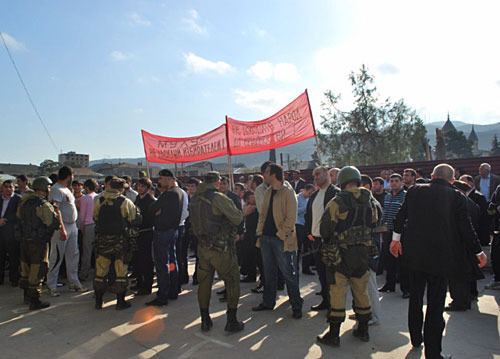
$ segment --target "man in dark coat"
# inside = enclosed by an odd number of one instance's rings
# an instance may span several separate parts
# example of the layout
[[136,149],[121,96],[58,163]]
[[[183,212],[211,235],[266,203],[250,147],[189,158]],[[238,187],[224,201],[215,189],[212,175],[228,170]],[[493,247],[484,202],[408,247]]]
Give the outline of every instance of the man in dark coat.
[[[454,178],[454,169],[446,164],[439,164],[434,169],[431,182],[426,184],[417,184],[409,189],[404,202],[395,220],[393,239],[390,248],[393,255],[397,257],[404,251],[410,271],[410,298],[408,319],[411,342],[414,347],[420,347],[423,340],[425,344],[425,355],[427,359],[442,358],[441,351],[442,334],[445,327],[443,315],[448,279],[464,279],[469,269],[467,251],[474,253],[480,262],[481,267],[486,264],[486,256],[482,250],[468,215],[466,200],[452,185]],[[424,293],[427,286],[427,307],[425,323],[422,311]],[[407,226],[404,248],[401,247],[400,238],[405,222]],[[421,332],[424,325],[424,333]]]
[[474,188],[474,181],[471,175],[463,175],[460,177],[460,181],[466,182],[471,188],[467,195],[471,199],[476,203],[479,208],[479,213],[478,228],[477,232],[480,242],[482,246],[486,246],[490,244],[490,235],[491,219],[487,212],[488,208],[488,202],[483,194]]
[[328,203],[340,190],[335,186],[330,183],[330,179],[327,168],[321,166],[314,169],[313,173],[315,184],[319,189],[311,195],[307,204],[305,216],[305,234],[307,239],[311,241],[311,247],[314,254],[314,260],[321,286],[322,302],[310,308],[315,311],[329,309],[329,287],[327,283],[325,265],[322,261],[320,252],[322,241],[320,230],[321,219],[325,208]]
[[474,179],[474,185],[475,189],[482,193],[486,198],[488,202],[491,200],[493,194],[496,189],[500,184],[500,177],[491,173],[491,168],[490,164],[486,163],[482,163],[479,168],[479,174]]
[[290,182],[290,183],[296,194],[299,194],[301,190],[305,187],[306,183],[304,179],[300,178],[300,171],[298,170],[291,170],[292,178]]
[[9,279],[12,286],[18,286],[20,276],[19,269],[19,262],[20,244],[15,237],[15,227],[17,220],[16,214],[18,206],[21,200],[21,195],[14,193],[14,183],[10,180],[5,180],[2,185],[2,194],[0,197],[0,278],[0,284],[4,284],[4,271],[7,254],[9,259]]

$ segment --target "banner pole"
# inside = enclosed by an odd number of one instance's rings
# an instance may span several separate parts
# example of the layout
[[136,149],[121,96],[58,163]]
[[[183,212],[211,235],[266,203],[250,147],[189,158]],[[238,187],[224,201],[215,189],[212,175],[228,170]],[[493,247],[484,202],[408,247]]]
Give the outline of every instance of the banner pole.
[[232,192],[234,189],[234,180],[233,175],[232,160],[232,156],[230,155],[228,155],[228,161],[229,171],[230,189]]
[[152,177],[150,173],[149,161],[146,160],[146,166],[147,178],[151,179]]
[[318,160],[319,158],[320,165],[322,165],[322,159],[320,149],[319,147],[317,133],[315,128],[315,124],[313,118],[312,111],[311,107],[308,93],[307,88],[305,91],[307,100],[308,102],[309,110],[311,118],[312,124],[315,134],[315,143],[316,151],[318,155]]

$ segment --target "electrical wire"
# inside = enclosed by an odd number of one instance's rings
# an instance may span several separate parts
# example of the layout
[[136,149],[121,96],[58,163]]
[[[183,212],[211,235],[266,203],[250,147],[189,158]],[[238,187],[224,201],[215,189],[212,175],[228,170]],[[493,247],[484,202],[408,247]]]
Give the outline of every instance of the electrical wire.
[[57,153],[58,153],[58,149],[54,141],[37,108],[34,103],[30,94],[28,90],[18,69],[9,49],[5,40],[3,36],[2,32],[0,32],[0,36],[2,40],[8,55],[17,74],[20,81],[33,108],[45,131],[56,152]]

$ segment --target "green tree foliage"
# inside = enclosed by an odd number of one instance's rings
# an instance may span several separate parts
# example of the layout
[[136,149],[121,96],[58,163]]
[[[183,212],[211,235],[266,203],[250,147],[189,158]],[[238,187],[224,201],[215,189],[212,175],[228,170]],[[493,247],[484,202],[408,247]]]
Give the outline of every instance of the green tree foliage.
[[495,134],[493,139],[492,142],[492,147],[490,151],[490,154],[493,155],[500,155],[500,145],[498,141],[497,134]]
[[322,126],[326,129],[326,133],[318,133],[321,152],[327,155],[337,166],[348,165],[368,165],[401,162],[410,157],[415,160],[425,160],[426,130],[422,121],[413,109],[406,105],[402,99],[394,103],[387,99],[382,102],[378,101],[374,79],[368,72],[364,64],[356,75],[353,71],[349,76],[353,89],[355,108],[347,113],[336,108],[341,96],[329,91],[325,92],[326,101],[321,105],[326,114],[322,116]]
[[472,150],[472,142],[467,139],[465,135],[462,131],[447,131],[444,135],[446,150],[446,154],[447,158],[466,158],[473,157]]
[[49,175],[58,171],[61,166],[58,162],[49,159],[45,159],[39,166],[39,170],[42,175]]

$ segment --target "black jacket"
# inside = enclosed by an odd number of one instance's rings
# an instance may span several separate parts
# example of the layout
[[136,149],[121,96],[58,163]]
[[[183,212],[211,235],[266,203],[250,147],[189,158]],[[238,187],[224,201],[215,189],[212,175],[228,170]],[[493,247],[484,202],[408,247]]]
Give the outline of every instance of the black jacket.
[[[307,236],[311,234],[312,226],[312,205],[319,191],[320,190],[316,190],[310,197],[307,204],[305,216],[304,215],[305,221],[305,235]],[[339,188],[331,184],[330,184],[327,189],[325,194],[323,206],[325,208],[329,201],[333,198],[340,192]]]
[[490,235],[491,219],[487,212],[488,204],[485,196],[474,188],[467,196],[476,203],[479,209],[478,231],[477,232],[481,245],[488,245],[490,241]]
[[[21,200],[21,195],[14,193],[10,200],[8,204],[4,216],[1,218],[5,218],[7,222],[3,227],[0,227],[0,233],[1,237],[6,239],[10,239],[14,238],[15,234],[15,227],[17,220],[16,214],[18,206]],[[3,206],[3,198],[4,197],[0,196],[0,212]]]
[[295,191],[296,194],[300,193],[301,189],[302,189],[305,187],[306,183],[304,179],[300,178],[296,185],[295,183],[296,182],[292,180],[288,183],[290,183],[292,187]]
[[434,179],[428,184],[417,184],[409,189],[402,206],[396,217],[394,231],[398,233],[402,232],[404,225],[407,221],[406,237],[403,246],[403,253],[410,269],[452,279],[463,279],[470,274],[471,267],[470,263],[472,259],[469,254],[476,254],[482,251],[479,241],[468,214],[466,198],[446,181],[439,179]]
[[164,231],[172,229],[176,230],[179,228],[182,212],[184,196],[182,190],[177,186],[176,186],[162,193],[158,200],[152,204],[152,209],[154,216],[154,224],[155,230]]
[[156,200],[150,193],[146,193],[146,195],[142,199],[139,194],[136,198],[135,204],[140,210],[143,220],[140,229],[148,229],[154,227],[154,214],[152,210],[152,204],[156,202]]

